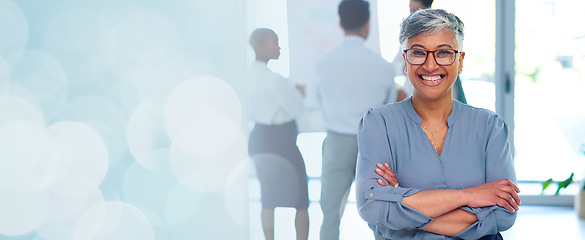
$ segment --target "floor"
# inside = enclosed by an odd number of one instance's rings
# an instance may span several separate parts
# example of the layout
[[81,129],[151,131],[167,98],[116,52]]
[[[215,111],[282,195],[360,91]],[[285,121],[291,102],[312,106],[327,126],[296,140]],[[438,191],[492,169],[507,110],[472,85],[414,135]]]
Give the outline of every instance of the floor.
[[509,230],[502,233],[504,239],[509,240],[536,239],[550,239],[585,240],[585,219],[578,218],[577,214],[571,207],[551,206],[524,206],[520,209],[515,225]]

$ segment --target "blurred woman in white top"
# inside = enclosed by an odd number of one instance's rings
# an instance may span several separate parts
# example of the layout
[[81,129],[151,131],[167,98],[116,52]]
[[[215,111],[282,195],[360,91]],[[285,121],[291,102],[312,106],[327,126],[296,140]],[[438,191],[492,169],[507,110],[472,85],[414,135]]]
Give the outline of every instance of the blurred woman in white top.
[[295,119],[301,115],[304,109],[303,102],[304,91],[303,87],[293,85],[291,81],[283,76],[268,69],[267,65],[268,61],[279,58],[280,52],[277,34],[269,28],[260,28],[251,33],[250,44],[255,51],[256,59],[252,65],[249,73],[250,85],[249,111],[255,124],[249,138],[248,151],[251,158],[254,162],[261,189],[262,211],[261,215],[264,234],[267,240],[274,239],[274,208],[279,207],[291,207],[296,208],[295,228],[297,233],[297,240],[308,238],[309,219],[307,210],[309,205],[306,168],[301,154],[296,144],[298,131]]

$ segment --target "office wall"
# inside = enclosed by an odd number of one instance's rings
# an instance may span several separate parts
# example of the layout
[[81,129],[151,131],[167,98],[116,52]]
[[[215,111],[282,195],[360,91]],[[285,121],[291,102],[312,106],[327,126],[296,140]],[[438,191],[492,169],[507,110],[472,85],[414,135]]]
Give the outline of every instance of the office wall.
[[0,0],[0,137],[0,239],[68,240],[73,239],[244,239],[248,236],[247,183],[247,162],[245,136],[241,130],[242,112],[239,94],[244,84],[241,78],[245,68],[245,34],[244,1],[229,0],[195,1],[118,0],[92,1],[57,0],[53,1],[18,0]]
[[[341,43],[344,37],[344,33],[339,24],[338,6],[341,1],[338,0],[314,1],[306,0],[287,1],[288,32],[290,49],[290,79],[297,84],[302,85],[310,85],[312,81],[315,81],[314,71],[314,67],[320,57]],[[308,98],[306,101],[308,109],[302,117],[297,120],[300,132],[320,132],[325,130],[322,126],[321,113],[319,109],[316,109],[317,104],[314,99]],[[366,46],[376,52],[380,52],[380,41],[378,25],[378,9],[376,0],[368,1],[370,6],[370,31],[366,42]]]

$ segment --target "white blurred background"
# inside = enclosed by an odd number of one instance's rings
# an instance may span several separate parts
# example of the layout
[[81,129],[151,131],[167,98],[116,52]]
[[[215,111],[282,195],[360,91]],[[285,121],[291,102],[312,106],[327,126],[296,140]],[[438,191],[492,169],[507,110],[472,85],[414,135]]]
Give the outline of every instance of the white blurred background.
[[72,239],[228,239],[248,235],[248,209],[246,136],[242,130],[242,106],[237,92],[244,86],[246,36],[244,22],[245,2],[226,0],[202,1],[109,0],[103,1],[72,1],[0,0],[0,157],[0,239],[68,240]]

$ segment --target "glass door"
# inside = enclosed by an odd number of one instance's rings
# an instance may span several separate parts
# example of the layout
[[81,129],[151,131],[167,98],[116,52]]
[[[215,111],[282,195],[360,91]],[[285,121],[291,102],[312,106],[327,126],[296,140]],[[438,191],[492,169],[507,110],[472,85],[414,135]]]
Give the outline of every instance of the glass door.
[[463,67],[463,71],[460,76],[467,101],[469,105],[496,111],[495,106],[495,77],[494,79],[495,61],[495,0],[477,1],[471,1],[459,0],[457,1],[435,1],[432,7],[444,9],[457,15],[463,21],[465,29],[465,36],[463,49],[466,53]]
[[516,69],[514,90],[515,148],[515,158],[518,180],[541,181],[551,178],[557,181],[563,181],[574,171],[577,179],[582,179],[582,172],[585,161],[584,153],[585,141],[585,28],[580,27],[580,23],[585,22],[585,17],[582,13],[585,2],[578,0],[516,0],[515,55]]

